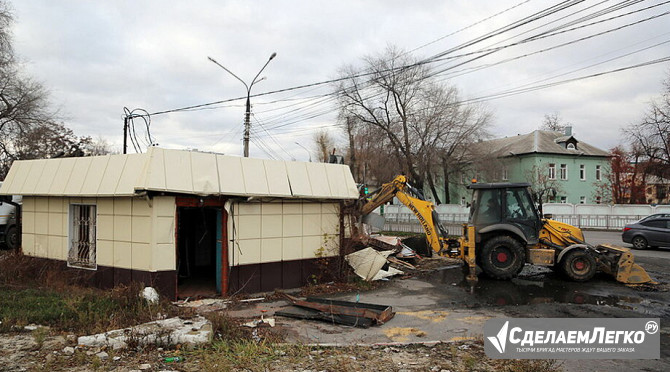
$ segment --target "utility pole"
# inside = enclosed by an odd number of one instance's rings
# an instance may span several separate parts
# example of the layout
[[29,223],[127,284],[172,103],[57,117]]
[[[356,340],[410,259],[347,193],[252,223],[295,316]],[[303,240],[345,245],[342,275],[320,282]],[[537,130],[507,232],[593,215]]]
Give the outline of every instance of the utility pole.
[[249,150],[250,128],[250,115],[251,111],[250,96],[250,91],[254,84],[262,80],[263,78],[257,80],[259,76],[269,63],[273,59],[276,57],[277,53],[275,52],[271,54],[268,60],[260,70],[248,86],[241,78],[240,78],[232,72],[212,58],[213,57],[208,57],[209,60],[219,66],[238,80],[244,85],[247,91],[246,107],[244,124],[245,126],[243,141],[244,153],[244,157],[249,157]]

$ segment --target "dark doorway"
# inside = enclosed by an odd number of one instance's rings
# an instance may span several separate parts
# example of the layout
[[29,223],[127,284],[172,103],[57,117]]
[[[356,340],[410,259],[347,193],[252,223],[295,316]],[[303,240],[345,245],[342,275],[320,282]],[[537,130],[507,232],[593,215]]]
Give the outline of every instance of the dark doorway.
[[178,227],[177,232],[177,242],[178,254],[177,259],[178,293],[179,298],[212,296],[217,294],[217,270],[220,270],[220,265],[217,265],[217,214],[221,214],[217,208],[199,207],[177,207],[177,214]]

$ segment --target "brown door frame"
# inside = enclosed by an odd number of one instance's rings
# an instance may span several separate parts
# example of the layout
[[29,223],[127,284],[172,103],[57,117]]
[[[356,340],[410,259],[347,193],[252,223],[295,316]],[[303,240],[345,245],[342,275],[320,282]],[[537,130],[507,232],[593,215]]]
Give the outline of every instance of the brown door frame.
[[[221,283],[221,295],[227,295],[229,287],[229,274],[228,251],[227,222],[227,213],[224,207],[227,200],[219,198],[201,198],[193,196],[177,196],[175,202],[177,208],[182,207],[209,207],[220,208],[222,217],[221,236]],[[179,215],[175,212],[175,249],[177,261],[179,259],[178,234],[179,220],[178,222]],[[178,272],[174,279],[178,282]],[[178,292],[178,283],[174,283]]]

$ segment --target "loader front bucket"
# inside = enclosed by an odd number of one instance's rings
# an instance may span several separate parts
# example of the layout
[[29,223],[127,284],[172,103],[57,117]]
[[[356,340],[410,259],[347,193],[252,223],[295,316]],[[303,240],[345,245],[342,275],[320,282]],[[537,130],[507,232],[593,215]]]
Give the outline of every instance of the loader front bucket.
[[645,270],[640,266],[634,262],[634,256],[628,248],[619,247],[607,244],[596,246],[596,249],[601,253],[600,258],[600,270],[614,276],[617,281],[626,284],[644,284],[642,283],[656,284]]

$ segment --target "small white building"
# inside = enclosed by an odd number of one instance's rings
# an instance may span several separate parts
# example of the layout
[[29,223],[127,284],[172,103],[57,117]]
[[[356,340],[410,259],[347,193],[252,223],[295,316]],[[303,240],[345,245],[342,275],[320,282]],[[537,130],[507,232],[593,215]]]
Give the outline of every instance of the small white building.
[[358,199],[357,189],[348,166],[334,164],[293,162],[244,158],[192,151],[170,150],[153,147],[143,154],[139,154],[15,161],[0,189],[0,195],[23,195],[22,222],[22,252],[27,255],[60,262],[74,270],[92,270],[95,284],[103,288],[136,281],[157,287],[164,295],[175,298],[188,286],[206,287],[223,294],[261,291],[301,286],[320,270],[317,260],[338,258],[344,234],[342,208],[345,201]]

